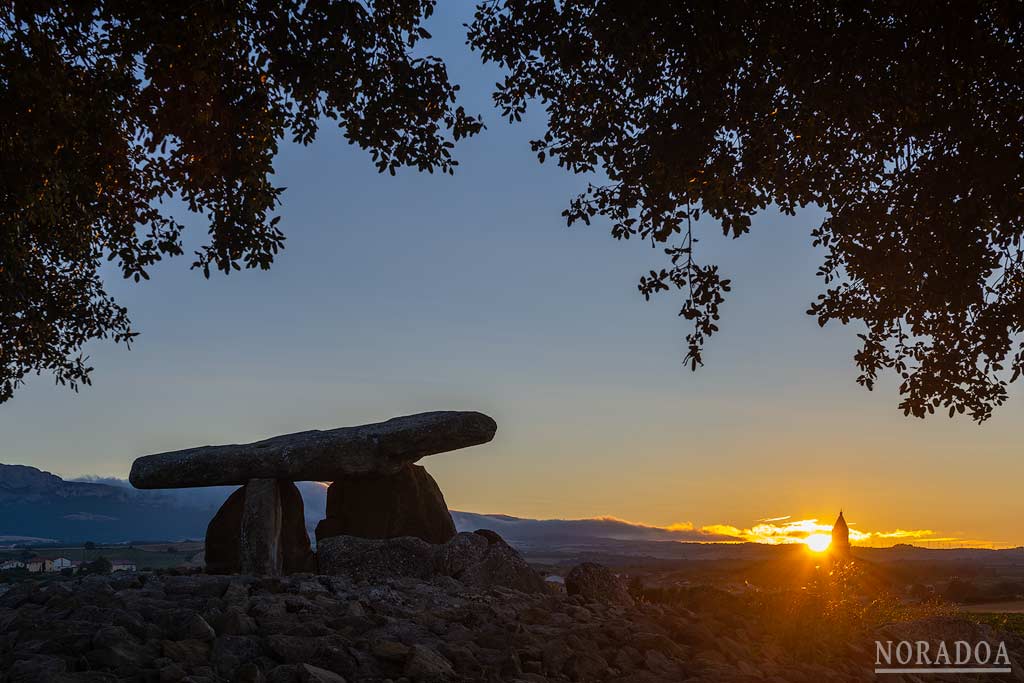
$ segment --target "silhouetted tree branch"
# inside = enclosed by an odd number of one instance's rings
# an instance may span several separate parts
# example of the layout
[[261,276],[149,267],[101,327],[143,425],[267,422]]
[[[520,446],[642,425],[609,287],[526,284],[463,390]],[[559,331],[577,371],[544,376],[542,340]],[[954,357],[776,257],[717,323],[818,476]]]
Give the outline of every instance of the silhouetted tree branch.
[[209,277],[211,269],[268,268],[285,240],[274,213],[283,189],[270,183],[278,142],[286,135],[308,145],[323,120],[335,120],[350,143],[369,150],[378,170],[393,173],[400,165],[452,173],[452,141],[479,131],[483,124],[454,105],[456,90],[439,58],[413,56],[413,49],[427,34],[420,24],[433,10],[434,0],[169,2],[89,0],[62,3],[13,0],[0,9],[0,402],[9,399],[27,373],[49,371],[63,384],[88,383],[90,370],[80,352],[87,340],[108,337],[129,343],[134,336],[126,311],[106,293],[98,271],[103,260],[116,262],[125,278],[148,279],[148,268],[164,257],[182,254],[182,225],[165,206],[174,198],[209,221],[209,242],[195,253],[193,265]]
[[828,216],[811,234],[826,255],[819,271],[826,288],[808,310],[820,323],[862,321],[858,382],[871,389],[882,370],[899,373],[902,411],[922,418],[941,407],[983,421],[1007,398],[1006,385],[1020,374],[1024,360],[1019,334],[1024,326],[1024,265],[1021,246],[1024,214],[1024,13],[1012,2],[943,3],[877,2],[863,4],[565,0],[504,0],[480,4],[468,32],[470,45],[507,72],[494,94],[495,103],[512,122],[520,119],[530,101],[538,100],[547,112],[547,132],[531,144],[541,162],[550,157],[569,172],[602,172],[609,180],[572,200],[564,214],[570,224],[603,216],[617,239],[639,238],[665,244],[670,263],[639,280],[644,297],[673,288],[683,291],[682,316],[693,322],[686,359],[693,369],[702,364],[704,341],[718,329],[719,307],[730,285],[713,264],[702,263],[694,249],[693,222],[707,215],[735,238],[749,231],[752,215],[773,205],[789,215],[809,203],[825,207]]

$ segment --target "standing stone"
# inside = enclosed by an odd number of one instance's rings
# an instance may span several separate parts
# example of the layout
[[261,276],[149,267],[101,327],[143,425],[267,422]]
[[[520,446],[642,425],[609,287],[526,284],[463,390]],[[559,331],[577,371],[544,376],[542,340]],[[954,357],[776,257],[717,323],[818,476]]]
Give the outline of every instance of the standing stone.
[[283,566],[280,538],[282,513],[280,497],[276,479],[252,479],[247,484],[242,517],[240,539],[240,561],[242,573],[248,574],[277,576],[281,574]]
[[241,571],[240,560],[240,545],[241,523],[246,491],[246,487],[242,486],[232,493],[218,511],[209,524],[206,532],[204,556],[207,574],[236,574]]
[[316,529],[317,541],[341,535],[378,539],[412,536],[434,544],[445,543],[456,535],[456,529],[442,493],[436,482],[422,466],[408,465],[395,475],[348,476],[334,481],[328,489],[326,513],[328,517],[319,523]]
[[[212,520],[207,529],[205,549],[206,571],[213,574],[241,573],[241,534],[243,513],[248,486],[243,486],[231,494]],[[281,512],[279,550],[281,555],[282,569],[285,574],[315,571],[316,562],[305,526],[304,507],[300,492],[292,482],[277,481]]]
[[316,569],[316,558],[311,548],[309,534],[307,530],[302,496],[296,485],[288,481],[278,481],[278,489],[280,497],[282,513],[281,536],[281,549],[284,574],[301,573],[314,573]]

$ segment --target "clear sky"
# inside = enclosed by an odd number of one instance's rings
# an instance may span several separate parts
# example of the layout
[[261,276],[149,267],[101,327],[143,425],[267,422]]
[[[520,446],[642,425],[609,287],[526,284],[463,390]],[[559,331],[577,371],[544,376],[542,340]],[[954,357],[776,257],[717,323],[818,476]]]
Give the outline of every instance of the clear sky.
[[[358,424],[426,410],[477,409],[494,416],[500,427],[493,444],[425,460],[453,509],[542,517],[613,516],[641,523],[752,526],[758,519],[785,516],[831,522],[841,505],[854,530],[927,529],[942,537],[1024,545],[1020,419],[1024,401],[1017,391],[985,426],[938,416],[924,422],[901,416],[892,380],[870,393],[855,385],[855,327],[821,329],[804,312],[822,285],[814,274],[820,261],[807,236],[822,214],[810,209],[792,219],[771,211],[754,218],[752,234],[737,241],[723,238],[714,222],[699,222],[699,256],[718,261],[735,283],[703,369],[693,374],[681,364],[687,327],[675,314],[681,302],[671,294],[646,304],[635,288],[639,276],[665,259],[648,244],[615,242],[604,224],[568,229],[559,213],[588,180],[537,162],[527,142],[543,130],[543,111],[536,107],[523,125],[507,125],[489,103],[498,75],[465,48],[462,25],[473,9],[469,3],[444,3],[430,25],[430,50],[446,59],[467,110],[482,113],[489,129],[455,149],[461,165],[454,178],[403,170],[395,177],[377,175],[364,152],[346,145],[339,131],[327,126],[310,148],[285,144],[276,164],[287,246],[270,272],[250,271],[204,280],[185,257],[165,262],[141,286],[110,279],[109,288],[129,309],[140,336],[131,351],[108,342],[89,345],[95,384],[76,394],[36,377],[0,410],[1,462],[30,464],[66,476],[89,474],[125,476],[135,456],[204,444],[251,441],[286,432]],[[192,245],[205,237],[206,225],[193,218]]]

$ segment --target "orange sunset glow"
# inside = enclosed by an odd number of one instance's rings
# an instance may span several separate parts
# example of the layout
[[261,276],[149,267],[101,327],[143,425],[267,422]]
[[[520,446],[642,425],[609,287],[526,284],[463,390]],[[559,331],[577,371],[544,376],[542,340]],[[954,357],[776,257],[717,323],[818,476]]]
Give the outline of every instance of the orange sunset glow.
[[[664,526],[649,526],[607,516],[593,519],[611,521],[642,529],[658,529],[674,536],[676,540],[715,543],[737,543],[748,542],[772,545],[803,544],[815,552],[824,552],[831,545],[833,524],[818,518],[793,519],[789,516],[758,519],[748,527],[722,523],[699,525],[689,522],[679,522]],[[1011,544],[940,533],[931,529],[906,529],[902,528],[869,530],[856,527],[857,521],[852,521],[849,530],[850,545],[868,547],[887,547],[898,544],[910,544],[925,547],[997,548],[1015,547]]]
[[810,549],[816,552],[822,552],[826,550],[831,543],[831,537],[827,534],[813,534],[804,539],[804,542]]

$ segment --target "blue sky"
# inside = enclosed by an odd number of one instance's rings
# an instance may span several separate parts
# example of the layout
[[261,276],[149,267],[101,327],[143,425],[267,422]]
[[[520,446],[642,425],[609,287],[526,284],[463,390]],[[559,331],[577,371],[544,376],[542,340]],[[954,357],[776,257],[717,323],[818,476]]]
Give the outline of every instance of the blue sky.
[[[1019,396],[984,426],[938,418],[923,422],[902,417],[892,381],[870,394],[855,385],[854,328],[820,328],[804,312],[821,285],[814,273],[820,261],[807,236],[822,214],[811,208],[792,219],[771,211],[754,218],[752,234],[733,242],[710,221],[699,222],[699,255],[719,262],[735,283],[721,325],[706,354],[706,367],[694,375],[681,364],[687,327],[675,314],[680,302],[672,293],[647,304],[635,289],[638,276],[664,263],[661,251],[636,242],[616,243],[602,224],[568,229],[559,213],[588,180],[536,162],[527,141],[543,130],[543,111],[535,107],[522,125],[507,125],[490,105],[490,90],[499,75],[466,49],[461,25],[471,14],[471,4],[444,3],[430,25],[430,50],[446,58],[467,110],[482,113],[489,129],[455,149],[461,165],[454,178],[405,170],[395,177],[377,175],[364,152],[346,145],[339,131],[326,126],[309,148],[285,144],[276,164],[278,183],[287,187],[281,212],[287,244],[272,270],[202,278],[184,257],[163,263],[140,286],[110,278],[109,288],[130,311],[140,336],[131,351],[108,342],[89,345],[95,384],[76,395],[37,377],[0,411],[4,462],[30,464],[63,475],[126,475],[134,456],[209,443],[246,442],[289,431],[357,424],[430,409],[480,409],[496,418],[500,430],[492,445],[424,460],[453,508],[539,517],[613,516],[656,525],[685,522],[747,526],[762,517],[831,518],[842,504],[851,522],[872,529],[935,529],[938,534],[1019,544],[1024,538],[1014,523],[1024,511],[1016,485],[1024,474],[1019,453]],[[200,243],[207,226],[191,217],[190,247]]]

